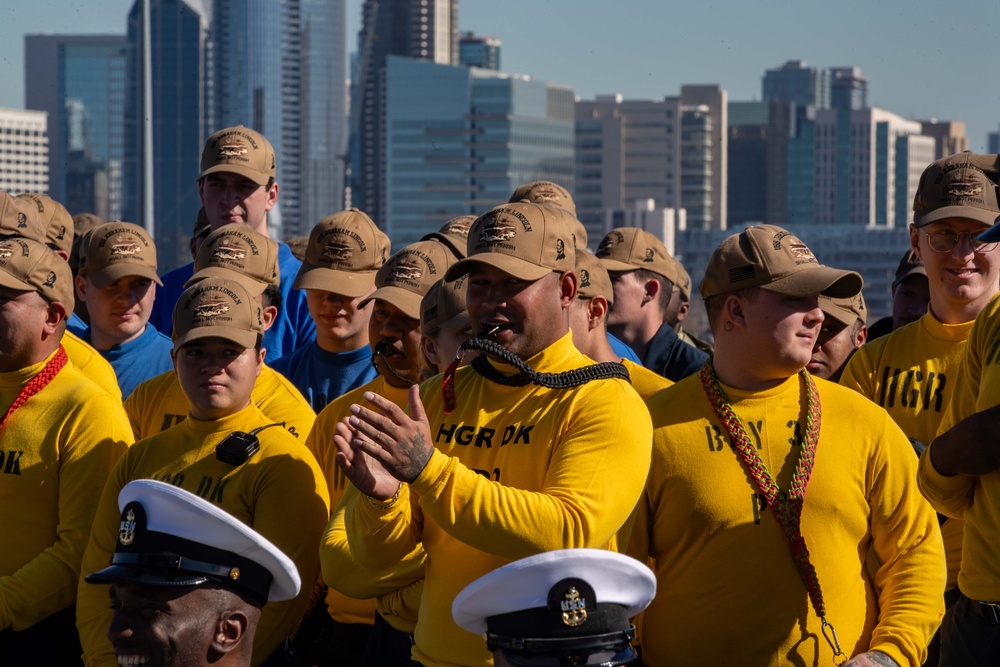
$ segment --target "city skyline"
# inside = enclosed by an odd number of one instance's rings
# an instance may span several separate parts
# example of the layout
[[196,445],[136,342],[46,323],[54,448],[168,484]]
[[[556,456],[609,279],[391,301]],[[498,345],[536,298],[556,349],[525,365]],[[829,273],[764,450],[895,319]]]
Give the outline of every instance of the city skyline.
[[[963,4],[961,15],[942,15],[940,4],[917,0],[902,7],[875,6],[855,0],[812,7],[781,0],[763,3],[740,3],[733,0],[683,4],[636,0],[617,7],[591,0],[548,0],[543,3],[512,0],[502,3],[467,0],[459,5],[459,29],[502,40],[501,69],[572,87],[582,99],[618,92],[631,99],[654,99],[667,96],[684,84],[719,84],[733,101],[760,99],[763,72],[790,60],[802,60],[814,67],[855,66],[869,79],[869,103],[909,119],[935,119],[965,122],[972,150],[985,152],[987,132],[996,131],[1000,120],[1000,90],[985,76],[993,30],[1000,21],[1000,3],[978,0]],[[133,0],[54,0],[35,6],[23,4],[0,8],[0,103],[1,107],[24,108],[24,35],[42,33],[86,34],[91,33],[125,34],[125,18]],[[361,0],[348,2],[347,43],[351,49],[360,23]]]

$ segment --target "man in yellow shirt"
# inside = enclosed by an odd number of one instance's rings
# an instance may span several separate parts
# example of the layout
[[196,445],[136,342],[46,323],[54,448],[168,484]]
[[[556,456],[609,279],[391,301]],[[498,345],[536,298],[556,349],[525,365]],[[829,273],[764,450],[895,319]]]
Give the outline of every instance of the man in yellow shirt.
[[[279,245],[268,237],[240,224],[227,224],[212,232],[201,245],[194,264],[195,273],[188,281],[188,286],[206,277],[215,276],[240,282],[261,306],[264,330],[268,330],[276,320],[281,306],[279,255]],[[175,373],[171,370],[140,384],[124,403],[137,439],[147,438],[182,421],[188,413],[188,402],[182,391]],[[283,422],[291,434],[301,439],[308,435],[316,416],[305,398],[290,381],[265,363],[254,386],[253,402],[275,422]]]
[[[921,491],[938,511],[949,518],[942,528],[947,531],[956,518],[965,520],[960,567],[957,578],[958,598],[948,609],[941,630],[941,665],[996,665],[1000,657],[997,640],[1000,633],[1000,560],[996,555],[996,538],[1000,519],[1000,463],[996,459],[996,407],[1000,400],[1000,379],[996,371],[996,347],[1000,302],[996,292],[1000,235],[996,226],[981,231],[1000,215],[997,192],[1000,182],[1000,156],[965,153],[950,159],[949,168],[921,180],[919,191],[927,187],[937,194],[948,217],[948,227],[920,240],[936,252],[922,252],[932,290],[931,310],[920,323],[937,313],[934,291],[941,288],[951,304],[962,306],[964,299],[975,298],[963,310],[976,318],[971,324],[966,316],[960,329],[967,337],[959,360],[952,357],[946,375],[933,378],[934,386],[950,392],[938,423],[938,434],[921,456],[917,481]],[[919,415],[940,409],[940,391],[918,394],[927,405]],[[945,343],[924,335],[925,347],[942,349]],[[935,338],[945,339],[950,331],[941,325],[931,330]],[[893,335],[915,327],[913,323]],[[926,375],[925,388],[933,380]],[[914,225],[921,225],[916,215]]]
[[[318,544],[330,512],[326,484],[313,456],[279,423],[264,415],[250,399],[264,360],[262,307],[239,282],[209,276],[187,288],[176,304],[172,331],[175,371],[190,407],[189,417],[174,427],[138,442],[120,459],[103,490],[84,558],[84,572],[93,572],[105,567],[115,549],[118,493],[133,479],[150,478],[168,482],[200,496],[249,525],[283,551],[297,565],[304,589],[295,599],[269,606],[263,611],[254,644],[253,665],[259,665],[283,644],[299,623],[312,597],[319,573]],[[113,665],[117,662],[106,634],[111,615],[105,588],[80,581],[77,619],[87,665]]]
[[9,664],[79,664],[79,641],[74,623],[77,579],[97,500],[113,466],[133,439],[120,403],[88,379],[69,360],[60,342],[74,302],[72,276],[68,264],[42,243],[26,238],[0,239],[0,481],[0,529],[6,537],[0,553],[0,661]]
[[[350,415],[350,406],[360,401],[367,392],[374,392],[402,408],[407,404],[408,389],[422,379],[420,308],[424,295],[452,264],[452,253],[437,239],[416,242],[398,251],[379,270],[374,279],[375,290],[360,302],[360,307],[372,309],[368,324],[368,338],[378,376],[371,381],[339,397],[322,410],[306,444],[316,457],[327,479],[335,514],[331,523],[339,523],[343,517],[337,516],[353,499],[345,472],[335,463],[336,450],[331,439],[337,423]],[[327,596],[330,642],[316,648],[322,652],[314,660],[336,660],[344,664],[377,667],[409,663],[409,654],[422,584],[423,550],[419,548],[377,576],[376,583],[365,571],[336,571],[336,565],[347,561],[332,561],[325,556],[338,548],[348,549],[350,545],[331,543],[329,533],[321,548],[321,559],[329,592]],[[394,599],[398,599],[404,604],[395,606]]]
[[464,345],[486,350],[469,365],[435,377],[408,392],[408,414],[388,400],[370,392],[336,428],[337,461],[363,496],[346,511],[345,528],[352,551],[325,555],[355,560],[366,568],[378,570],[399,561],[421,543],[426,553],[425,581],[415,632],[414,660],[426,667],[449,665],[490,665],[492,658],[480,639],[458,628],[451,616],[451,601],[464,586],[485,573],[518,558],[553,549],[578,547],[617,548],[616,534],[634,509],[646,476],[651,436],[648,411],[626,379],[621,364],[595,365],[572,345],[567,314],[577,291],[574,241],[567,213],[553,206],[520,202],[499,206],[479,217],[469,232],[468,257],[452,266],[444,276],[451,281],[468,273],[467,306],[472,325],[483,337]]
[[[715,338],[715,357],[702,370],[654,396],[648,403],[654,424],[653,458],[646,491],[632,533],[630,553],[641,560],[652,557],[659,593],[643,616],[644,661],[651,665],[727,664],[733,660],[752,665],[828,665],[840,659],[853,667],[920,664],[939,619],[945,577],[943,548],[934,512],[914,488],[915,463],[906,437],[882,409],[853,392],[805,372],[824,318],[817,296],[849,297],[862,290],[861,276],[821,265],[803,241],[781,228],[763,224],[727,238],[713,253],[700,286]],[[870,573],[865,564],[872,549],[879,563]]]

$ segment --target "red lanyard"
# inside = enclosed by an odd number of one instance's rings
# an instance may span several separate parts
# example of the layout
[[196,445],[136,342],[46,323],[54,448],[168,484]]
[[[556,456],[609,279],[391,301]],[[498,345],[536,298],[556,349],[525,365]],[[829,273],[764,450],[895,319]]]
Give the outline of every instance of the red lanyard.
[[768,504],[785,535],[792,556],[816,613],[820,619],[823,633],[834,652],[834,663],[840,665],[848,658],[841,650],[835,629],[827,619],[824,601],[815,569],[809,560],[808,550],[800,529],[801,512],[805,494],[814,463],[822,412],[818,391],[813,380],[805,370],[800,372],[807,391],[807,413],[806,434],[788,493],[782,493],[767,469],[724,393],[715,375],[710,359],[701,367],[700,378],[705,392],[729,438]]
[[9,416],[26,402],[29,398],[43,389],[59,372],[65,365],[67,361],[67,356],[64,348],[60,345],[56,353],[46,364],[39,373],[34,376],[23,388],[0,421],[0,430],[6,422]]

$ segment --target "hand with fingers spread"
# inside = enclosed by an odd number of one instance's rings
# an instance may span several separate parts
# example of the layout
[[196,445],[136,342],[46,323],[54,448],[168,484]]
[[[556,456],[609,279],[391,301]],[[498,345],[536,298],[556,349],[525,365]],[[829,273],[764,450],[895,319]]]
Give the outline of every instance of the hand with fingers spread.
[[352,482],[365,494],[375,498],[392,498],[401,482],[411,483],[420,474],[433,452],[431,431],[419,395],[419,387],[415,385],[409,389],[409,414],[382,396],[369,392],[363,397],[374,409],[355,404],[351,406],[352,415],[337,425],[334,442],[338,449],[337,461]]

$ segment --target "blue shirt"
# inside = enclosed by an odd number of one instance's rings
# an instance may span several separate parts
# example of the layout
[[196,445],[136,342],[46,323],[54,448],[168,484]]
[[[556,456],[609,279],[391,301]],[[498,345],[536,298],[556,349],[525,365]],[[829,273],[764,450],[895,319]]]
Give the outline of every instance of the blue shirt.
[[67,321],[67,328],[73,333],[79,337],[83,338],[88,328],[88,324],[74,312],[72,312]]
[[681,340],[671,326],[667,323],[663,323],[650,342],[642,365],[671,380],[677,382],[698,371],[709,357],[706,353]]
[[[315,340],[315,324],[309,313],[305,293],[291,286],[302,263],[293,255],[287,243],[280,243],[278,258],[282,304],[277,317],[263,337],[263,344],[266,349],[265,362],[269,363],[300,348],[306,347]],[[184,284],[193,276],[193,262],[169,272],[162,277],[163,285],[158,288],[150,321],[161,331],[168,335],[172,332],[172,315],[175,304],[184,290]]]
[[314,340],[311,344],[279,359],[269,366],[273,369],[281,373],[296,386],[308,400],[315,412],[319,413],[328,403],[345,393],[372,380],[377,376],[377,372],[371,360],[371,349],[367,346],[351,351],[340,353],[329,352],[322,349]]
[[612,349],[618,357],[632,361],[638,365],[642,365],[642,362],[632,348],[622,341],[614,336],[610,333],[607,333],[607,338]]
[[[158,331],[152,324],[148,322],[142,334],[128,342],[112,346],[109,350],[97,350],[112,366],[117,376],[123,399],[127,399],[138,385],[151,378],[174,369],[170,354],[173,347],[171,339]],[[90,344],[89,328],[78,336]]]

